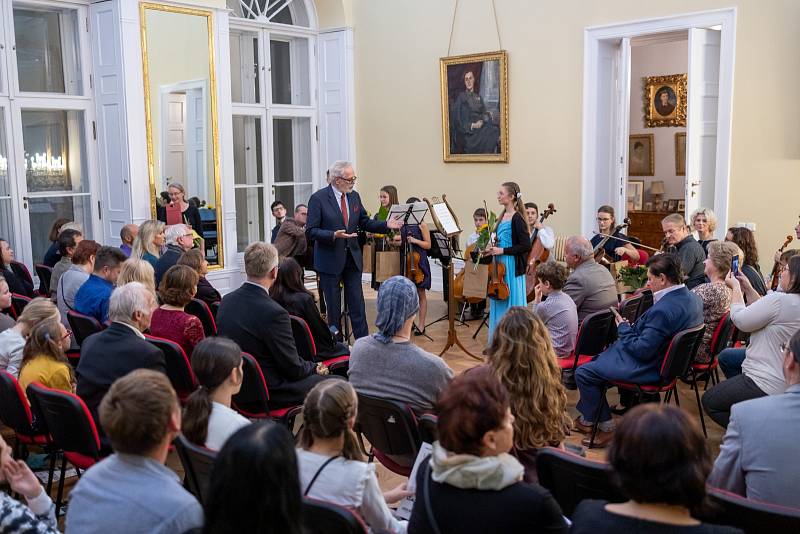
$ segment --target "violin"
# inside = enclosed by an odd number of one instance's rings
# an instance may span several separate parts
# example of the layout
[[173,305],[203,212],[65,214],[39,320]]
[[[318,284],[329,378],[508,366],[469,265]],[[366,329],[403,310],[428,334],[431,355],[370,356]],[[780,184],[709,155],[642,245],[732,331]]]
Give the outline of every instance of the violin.
[[614,258],[607,253],[604,248],[605,244],[618,232],[630,226],[631,222],[630,218],[625,218],[622,224],[615,226],[612,231],[601,240],[593,249],[595,260],[603,265],[608,267],[615,261]]
[[[492,262],[489,266],[489,277],[487,291],[487,296],[496,300],[507,300],[510,295],[510,289],[505,280],[506,269],[505,265],[497,260],[497,256],[492,256]],[[493,238],[493,242],[491,246],[495,246]]]
[[408,240],[408,234],[404,232],[405,252],[405,276],[411,280],[416,286],[420,285],[424,281],[425,275],[420,266],[421,256],[419,252],[415,251],[413,245]]
[[[770,288],[774,291],[778,288],[780,276],[780,262],[776,261],[774,264],[770,277],[771,277],[771,281]],[[787,235],[785,240],[780,248],[778,252],[783,253],[786,248],[793,240],[793,236]]]
[[[535,298],[536,270],[540,264],[547,261],[551,252],[544,247],[538,235],[540,229],[536,228],[534,231],[531,241],[532,247],[528,257],[528,267],[526,274],[527,302],[531,302]],[[549,203],[546,210],[541,215],[539,222],[542,223],[551,215],[557,211],[553,203]]]

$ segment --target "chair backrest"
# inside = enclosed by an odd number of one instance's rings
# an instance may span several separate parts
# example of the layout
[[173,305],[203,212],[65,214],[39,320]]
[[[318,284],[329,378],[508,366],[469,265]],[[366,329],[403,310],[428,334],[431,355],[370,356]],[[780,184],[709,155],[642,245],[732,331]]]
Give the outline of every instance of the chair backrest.
[[663,360],[660,372],[662,382],[667,383],[678,377],[684,376],[695,357],[705,329],[705,325],[701,324],[678,332],[673,337],[668,347]]
[[314,361],[317,352],[314,340],[309,327],[303,318],[290,314],[291,327],[298,355],[302,358],[309,361]]
[[713,522],[738,527],[748,534],[760,534],[766,532],[776,533],[791,532],[800,532],[800,508],[793,508],[756,501],[715,488],[708,487],[708,495],[712,503],[723,511],[708,519]]
[[642,299],[639,311],[638,309],[637,319],[653,306],[654,302],[653,292],[649,289],[643,289],[641,293]]
[[302,519],[306,534],[366,534],[368,530],[362,519],[356,512],[344,507],[331,503],[303,497]]
[[50,296],[50,287],[51,277],[53,269],[47,265],[41,264],[34,264],[35,271],[40,281],[40,289],[44,291],[46,295]]
[[599,311],[586,316],[580,325],[577,338],[575,353],[582,356],[587,355],[593,356],[599,354],[606,348],[609,338],[609,334],[614,323],[614,317],[611,311]]
[[218,302],[213,302],[210,306],[210,308],[211,312],[215,319],[216,319],[220,306],[220,301],[216,301]]
[[642,295],[637,295],[637,296],[629,298],[621,302],[619,306],[619,313],[632,324],[638,318],[638,311],[643,299]]
[[0,422],[18,433],[26,435],[33,435],[32,420],[32,413],[23,391],[16,378],[6,371],[0,371]]
[[146,340],[163,351],[165,358],[167,375],[180,400],[183,401],[197,388],[198,384],[196,377],[191,367],[189,359],[180,345],[173,341],[146,334],[145,335]]
[[260,366],[253,356],[243,352],[243,380],[239,393],[233,396],[232,403],[235,409],[247,417],[258,418],[264,418],[268,416],[269,410],[269,394],[265,378]]
[[190,442],[183,434],[179,434],[173,442],[184,470],[185,477],[184,486],[190,492],[202,503],[207,495],[207,492],[210,476],[217,453],[204,447],[198,446]]
[[187,313],[199,318],[203,326],[205,336],[208,337],[217,335],[217,328],[214,316],[211,311],[207,303],[194,297],[185,307],[184,311]]
[[721,351],[731,346],[732,346],[736,332],[736,329],[731,318],[729,312],[726,312],[720,320],[713,334],[710,344],[710,350],[711,356],[718,356]]
[[30,283],[33,286],[33,279],[28,268],[24,263],[12,259],[9,266],[14,274]]
[[549,490],[567,517],[571,516],[578,503],[585,499],[601,499],[613,502],[622,502],[626,500],[610,481],[610,468],[606,463],[589,460],[572,453],[551,447],[547,447],[539,450],[536,457],[536,465],[539,484]]
[[23,310],[32,299],[24,295],[12,293],[12,301],[11,306],[17,318],[21,315]]
[[411,455],[415,457],[418,453],[421,439],[416,418],[410,407],[398,401],[368,396],[358,393],[358,410],[356,426],[356,430],[365,436],[371,445],[385,454],[402,456]]
[[43,418],[46,429],[56,446],[66,452],[79,454],[88,458],[99,459],[100,443],[98,432],[94,419],[82,399],[76,395],[65,391],[48,388],[35,381],[27,387],[27,396],[31,399],[37,414]]
[[76,341],[79,346],[82,345],[83,341],[91,335],[102,331],[105,327],[96,319],[94,317],[88,316],[72,310],[67,310],[67,319]]

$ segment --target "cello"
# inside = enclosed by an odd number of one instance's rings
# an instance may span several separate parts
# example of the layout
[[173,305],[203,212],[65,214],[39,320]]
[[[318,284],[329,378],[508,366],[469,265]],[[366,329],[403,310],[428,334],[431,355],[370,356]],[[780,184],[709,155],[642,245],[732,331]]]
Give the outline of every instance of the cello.
[[[531,302],[535,298],[536,272],[537,267],[542,263],[549,259],[550,251],[544,247],[538,235],[540,229],[536,228],[534,232],[531,241],[532,247],[528,257],[528,267],[526,271],[526,276],[527,302]],[[539,223],[543,223],[548,217],[557,211],[553,203],[549,203],[546,210],[544,211],[539,219]]]
[[609,239],[613,238],[616,233],[630,226],[631,220],[626,217],[623,221],[623,223],[614,227],[612,231],[601,240],[593,249],[594,257],[597,262],[607,267],[614,263],[614,258],[609,255],[604,249],[605,244],[607,243]]
[[[774,292],[778,288],[781,270],[780,269],[780,261],[775,261],[770,277],[771,280],[770,287]],[[787,235],[785,240],[777,253],[783,253],[786,248],[793,240],[793,236]]]

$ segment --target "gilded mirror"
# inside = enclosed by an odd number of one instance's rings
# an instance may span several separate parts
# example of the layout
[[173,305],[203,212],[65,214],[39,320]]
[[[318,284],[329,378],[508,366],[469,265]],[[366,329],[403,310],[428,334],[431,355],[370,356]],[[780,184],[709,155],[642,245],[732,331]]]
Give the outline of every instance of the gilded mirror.
[[147,3],[140,3],[140,16],[147,133],[148,166],[151,194],[152,216],[168,223],[182,221],[191,225],[195,236],[195,244],[202,249],[211,268],[221,268],[223,264],[220,194],[219,152],[213,42],[213,19],[210,11]]

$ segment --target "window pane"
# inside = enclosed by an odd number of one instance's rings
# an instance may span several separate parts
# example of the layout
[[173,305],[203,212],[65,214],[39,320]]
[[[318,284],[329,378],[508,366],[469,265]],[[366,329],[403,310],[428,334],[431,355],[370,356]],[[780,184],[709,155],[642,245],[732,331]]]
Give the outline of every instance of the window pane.
[[274,179],[275,183],[284,182],[313,182],[312,170],[311,139],[310,118],[274,118],[273,124],[274,172]]
[[287,38],[270,40],[271,73],[272,89],[272,102],[276,104],[310,105],[309,78],[309,64],[308,51],[309,41],[305,38]]
[[240,32],[232,30],[230,36],[231,74],[231,83],[232,101],[239,103],[260,103],[259,88],[259,76],[260,66],[258,62],[258,35],[248,32]]
[[15,240],[12,215],[12,201],[10,195],[8,168],[8,157],[6,135],[3,110],[4,109],[0,108],[0,237],[9,241],[13,247]]
[[48,239],[50,227],[55,219],[62,218],[81,223],[85,237],[91,237],[91,201],[88,195],[66,197],[44,197],[32,198],[28,201],[30,222],[31,240],[34,262],[38,263],[42,261],[50,243]]
[[254,187],[243,187],[235,189],[235,200],[237,235],[237,252],[243,252],[248,245],[255,241],[264,241],[264,211],[263,186],[256,186]]
[[263,184],[261,130],[261,119],[256,117],[233,116],[234,175],[234,184],[239,185]]
[[284,185],[275,187],[275,200],[283,202],[290,214],[293,212],[295,206],[300,203],[307,204],[310,197],[313,192],[313,185],[309,183],[310,184],[301,184],[289,186]]
[[15,8],[13,12],[15,33],[17,66],[20,90],[24,92],[44,92],[83,95],[78,47],[78,18],[75,10],[35,10],[28,8]]
[[82,111],[49,110],[23,110],[21,114],[22,121],[26,179],[28,192],[60,191],[65,192],[88,192],[88,170],[86,166],[84,119]]

